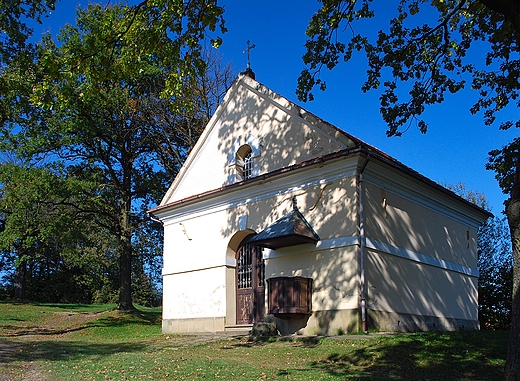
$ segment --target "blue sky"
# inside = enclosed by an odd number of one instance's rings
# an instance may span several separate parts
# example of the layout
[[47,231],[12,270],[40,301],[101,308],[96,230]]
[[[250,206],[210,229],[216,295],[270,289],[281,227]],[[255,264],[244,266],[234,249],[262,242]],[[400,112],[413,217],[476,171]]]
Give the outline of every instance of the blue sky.
[[[321,77],[327,81],[326,92],[314,91],[315,100],[304,104],[298,100],[295,94],[298,76],[304,67],[301,58],[304,53],[305,31],[309,19],[318,6],[316,1],[220,0],[226,11],[225,16],[228,33],[223,35],[223,44],[220,49],[224,62],[230,62],[238,73],[247,66],[247,55],[243,53],[249,39],[256,46],[251,52],[251,66],[259,82],[325,120],[387,153],[404,164],[435,181],[444,184],[464,183],[468,189],[484,192],[495,215],[499,215],[503,209],[503,201],[507,198],[502,193],[494,177],[494,173],[485,169],[489,150],[503,147],[516,136],[516,130],[498,131],[499,121],[518,116],[518,109],[510,107],[502,112],[493,126],[485,126],[481,114],[471,115],[469,109],[478,96],[468,88],[455,95],[447,96],[443,104],[428,108],[424,115],[429,127],[427,134],[422,134],[413,127],[401,137],[388,138],[385,133],[386,127],[379,112],[379,91],[363,93],[360,89],[365,77],[365,60],[361,53],[347,64],[341,63],[331,72],[325,71]],[[88,1],[62,0],[48,19],[44,19],[44,30],[57,34],[60,26],[67,22],[74,23],[76,5],[86,6]],[[360,25],[356,31],[363,32],[363,28],[373,33],[380,27],[387,27],[386,17]],[[393,9],[382,9],[385,15]]]

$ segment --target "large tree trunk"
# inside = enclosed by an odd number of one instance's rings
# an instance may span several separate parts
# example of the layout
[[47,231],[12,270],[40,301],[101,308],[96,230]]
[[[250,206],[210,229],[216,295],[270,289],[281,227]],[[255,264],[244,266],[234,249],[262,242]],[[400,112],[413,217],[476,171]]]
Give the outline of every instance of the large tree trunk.
[[135,309],[132,302],[131,279],[131,273],[132,251],[131,247],[127,244],[123,243],[122,251],[119,262],[120,268],[120,284],[119,305],[119,309],[124,310],[131,310]]
[[[520,160],[517,159],[515,165],[514,181],[509,200],[506,202],[506,213],[511,234],[514,263],[513,272],[513,295],[511,315],[511,323],[507,358],[505,368],[505,381],[520,381]],[[479,0],[484,4],[494,10],[504,15],[508,21],[512,24],[515,31],[515,37],[517,45],[517,54],[520,46],[520,2],[517,0]]]
[[21,261],[15,270],[15,300],[23,301],[26,297],[25,293],[26,287],[27,261]]
[[516,170],[514,182],[510,197],[506,205],[506,213],[511,234],[514,261],[513,276],[513,302],[512,300],[511,323],[507,359],[505,369],[505,381],[520,381],[520,159],[516,164]]
[[122,204],[120,220],[120,237],[121,251],[119,260],[120,272],[120,284],[119,309],[124,310],[134,310],[135,308],[132,302],[132,292],[131,288],[132,270],[132,252],[133,252],[131,240],[132,232],[130,224],[131,202],[129,198],[123,201]]

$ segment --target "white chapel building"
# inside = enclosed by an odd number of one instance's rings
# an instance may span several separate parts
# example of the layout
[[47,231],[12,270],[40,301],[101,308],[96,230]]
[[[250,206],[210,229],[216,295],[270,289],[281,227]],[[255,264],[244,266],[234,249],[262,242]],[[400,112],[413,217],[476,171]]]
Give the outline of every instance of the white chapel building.
[[163,292],[163,333],[222,332],[249,328],[256,322],[275,322],[281,334],[333,334],[338,332],[478,329],[477,271],[477,228],[488,218],[489,214],[377,149],[320,119],[246,75],[239,75],[213,116],[160,204],[148,212],[164,224]]

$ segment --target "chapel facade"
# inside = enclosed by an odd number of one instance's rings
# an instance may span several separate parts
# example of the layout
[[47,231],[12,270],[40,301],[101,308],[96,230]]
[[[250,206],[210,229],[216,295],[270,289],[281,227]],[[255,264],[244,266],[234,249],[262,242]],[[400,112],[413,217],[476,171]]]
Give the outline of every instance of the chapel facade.
[[477,230],[489,214],[377,149],[324,121],[272,91],[249,76],[240,75],[231,87],[160,204],[149,212],[164,225],[163,295],[163,333],[219,332],[248,329],[256,322],[275,322],[281,334],[333,334],[337,332],[479,329],[477,291]]

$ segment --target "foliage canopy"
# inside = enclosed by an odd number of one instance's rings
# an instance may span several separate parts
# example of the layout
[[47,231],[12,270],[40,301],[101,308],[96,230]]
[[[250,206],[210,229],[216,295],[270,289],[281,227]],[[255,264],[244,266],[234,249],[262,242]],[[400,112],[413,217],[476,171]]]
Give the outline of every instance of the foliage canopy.
[[[436,0],[400,0],[396,8],[393,3],[390,10],[380,2],[369,0],[352,1],[344,0],[322,1],[322,7],[313,15],[306,32],[309,38],[306,44],[307,51],[303,57],[306,67],[299,77],[297,93],[300,100],[307,101],[313,99],[312,89],[318,85],[323,91],[327,85],[320,75],[323,68],[332,69],[342,60],[348,62],[356,51],[364,51],[368,61],[367,78],[362,88],[364,92],[383,87],[380,99],[382,117],[388,126],[387,134],[391,136],[403,134],[413,123],[424,133],[429,125],[421,118],[426,106],[443,102],[447,93],[455,93],[469,86],[479,94],[479,99],[471,108],[472,113],[483,111],[485,124],[492,124],[496,118],[496,113],[511,104],[519,108],[520,85],[518,81],[520,62],[518,55],[520,6],[515,1]],[[388,30],[382,29],[374,36],[356,33],[356,22],[377,17],[381,14],[391,15]],[[520,119],[503,122],[499,128],[520,127]],[[486,51],[484,58],[477,55],[478,51]]]
[[[95,221],[99,229],[113,238],[105,247],[117,257],[120,276],[119,307],[132,310],[132,279],[143,277],[148,258],[157,255],[157,250],[149,250],[146,246],[160,248],[161,232],[144,214],[151,204],[156,204],[167,186],[176,173],[204,125],[208,109],[218,101],[209,96],[211,90],[218,94],[218,89],[202,88],[200,78],[208,77],[209,67],[203,44],[209,31],[225,31],[221,8],[214,1],[194,0],[186,3],[163,0],[149,0],[132,6],[121,4],[109,5],[91,4],[85,9],[78,9],[76,25],[64,25],[56,41],[48,34],[37,47],[21,51],[28,60],[13,59],[1,70],[0,81],[7,85],[0,93],[1,149],[14,151],[31,165],[43,163],[61,166],[69,178],[81,178],[94,185],[89,202],[97,217]],[[217,82],[228,81],[230,76],[224,75]],[[211,44],[218,45],[218,37]]]

